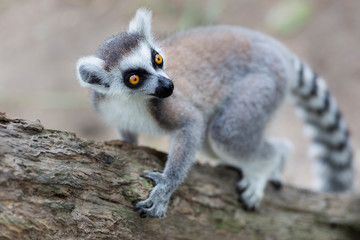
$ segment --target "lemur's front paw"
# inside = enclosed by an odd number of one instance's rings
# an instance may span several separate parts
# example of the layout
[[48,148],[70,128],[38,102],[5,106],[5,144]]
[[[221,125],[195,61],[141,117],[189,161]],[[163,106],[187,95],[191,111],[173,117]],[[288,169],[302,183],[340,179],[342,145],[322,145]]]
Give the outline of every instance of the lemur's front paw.
[[152,180],[155,186],[152,190],[148,199],[139,202],[135,204],[135,210],[139,212],[141,218],[152,217],[159,218],[161,217],[165,217],[169,199],[168,195],[168,191],[166,191],[166,184],[164,180],[163,174],[159,172],[145,171],[143,176]]
[[237,183],[237,189],[239,196],[239,201],[243,203],[244,209],[250,211],[254,211],[258,208],[263,196],[266,181],[265,181],[261,179],[253,178],[247,178],[245,177]]
[[145,170],[147,171],[144,171],[144,177],[148,178],[152,180],[155,186],[165,179],[163,178],[163,174],[159,172],[155,172],[149,171]]
[[152,217],[157,218],[165,217],[168,205],[169,199],[169,191],[166,190],[166,186],[162,183],[158,183],[152,190],[148,199],[139,202],[135,204],[135,210],[140,213],[140,217],[144,218],[148,217]]

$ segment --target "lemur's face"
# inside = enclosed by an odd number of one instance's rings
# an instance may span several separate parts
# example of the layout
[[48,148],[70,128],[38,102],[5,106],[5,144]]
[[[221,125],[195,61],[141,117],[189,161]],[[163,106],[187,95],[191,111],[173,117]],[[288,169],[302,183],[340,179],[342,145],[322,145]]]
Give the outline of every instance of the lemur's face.
[[165,61],[160,49],[154,44],[150,30],[150,16],[148,14],[137,16],[130,22],[129,31],[117,35],[110,38],[100,45],[97,56],[90,56],[79,59],[77,66],[77,75],[81,85],[92,88],[97,91],[106,94],[129,96],[133,95],[138,96],[153,96],[161,98],[167,97],[171,95],[174,87],[172,82],[165,73]]

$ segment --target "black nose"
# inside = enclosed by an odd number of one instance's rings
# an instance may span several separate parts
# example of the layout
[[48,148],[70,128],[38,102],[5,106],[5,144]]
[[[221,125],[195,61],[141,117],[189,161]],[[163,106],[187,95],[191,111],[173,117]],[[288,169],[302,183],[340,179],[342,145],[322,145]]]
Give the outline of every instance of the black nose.
[[162,77],[158,77],[158,82],[159,84],[155,91],[154,95],[157,97],[161,98],[165,98],[170,96],[173,92],[174,86],[171,80],[167,78],[160,76]]

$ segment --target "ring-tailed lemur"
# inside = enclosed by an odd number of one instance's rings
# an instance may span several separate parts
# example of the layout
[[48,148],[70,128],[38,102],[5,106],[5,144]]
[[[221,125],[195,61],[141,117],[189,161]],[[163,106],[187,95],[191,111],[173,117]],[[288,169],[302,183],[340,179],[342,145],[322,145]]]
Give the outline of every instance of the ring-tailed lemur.
[[147,199],[136,204],[135,209],[140,212],[140,217],[161,217],[165,216],[171,194],[184,179],[194,160],[195,154],[198,150],[202,150],[241,169],[244,177],[237,184],[241,199],[246,209],[255,209],[262,198],[265,186],[268,180],[280,181],[282,168],[289,154],[289,148],[285,141],[268,139],[264,135],[265,128],[287,92],[291,92],[303,113],[303,117],[312,129],[312,138],[320,150],[317,154],[321,168],[322,189],[330,191],[343,191],[351,189],[353,180],[352,155],[347,127],[334,99],[330,94],[323,79],[317,76],[314,71],[277,41],[260,33],[242,28],[227,26],[201,27],[171,36],[159,44],[154,40],[151,30],[151,13],[144,9],[139,9],[129,25],[128,30],[112,37],[101,44],[96,55],[80,58],[77,63],[77,76],[81,85],[92,89],[92,96],[95,107],[105,120],[118,128],[122,139],[136,145],[138,133],[153,134],[170,134],[171,138],[168,159],[163,173],[146,171],[145,175],[154,181],[155,185]]

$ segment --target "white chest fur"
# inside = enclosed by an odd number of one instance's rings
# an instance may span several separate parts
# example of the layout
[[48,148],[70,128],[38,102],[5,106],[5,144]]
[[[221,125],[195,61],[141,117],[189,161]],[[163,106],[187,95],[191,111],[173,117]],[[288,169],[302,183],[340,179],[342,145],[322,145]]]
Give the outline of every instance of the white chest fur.
[[161,135],[166,134],[166,131],[160,127],[151,115],[148,110],[147,104],[146,100],[131,99],[111,98],[107,98],[98,103],[98,109],[104,119],[108,123],[117,127],[122,130],[127,130],[136,133],[141,133],[151,135]]

